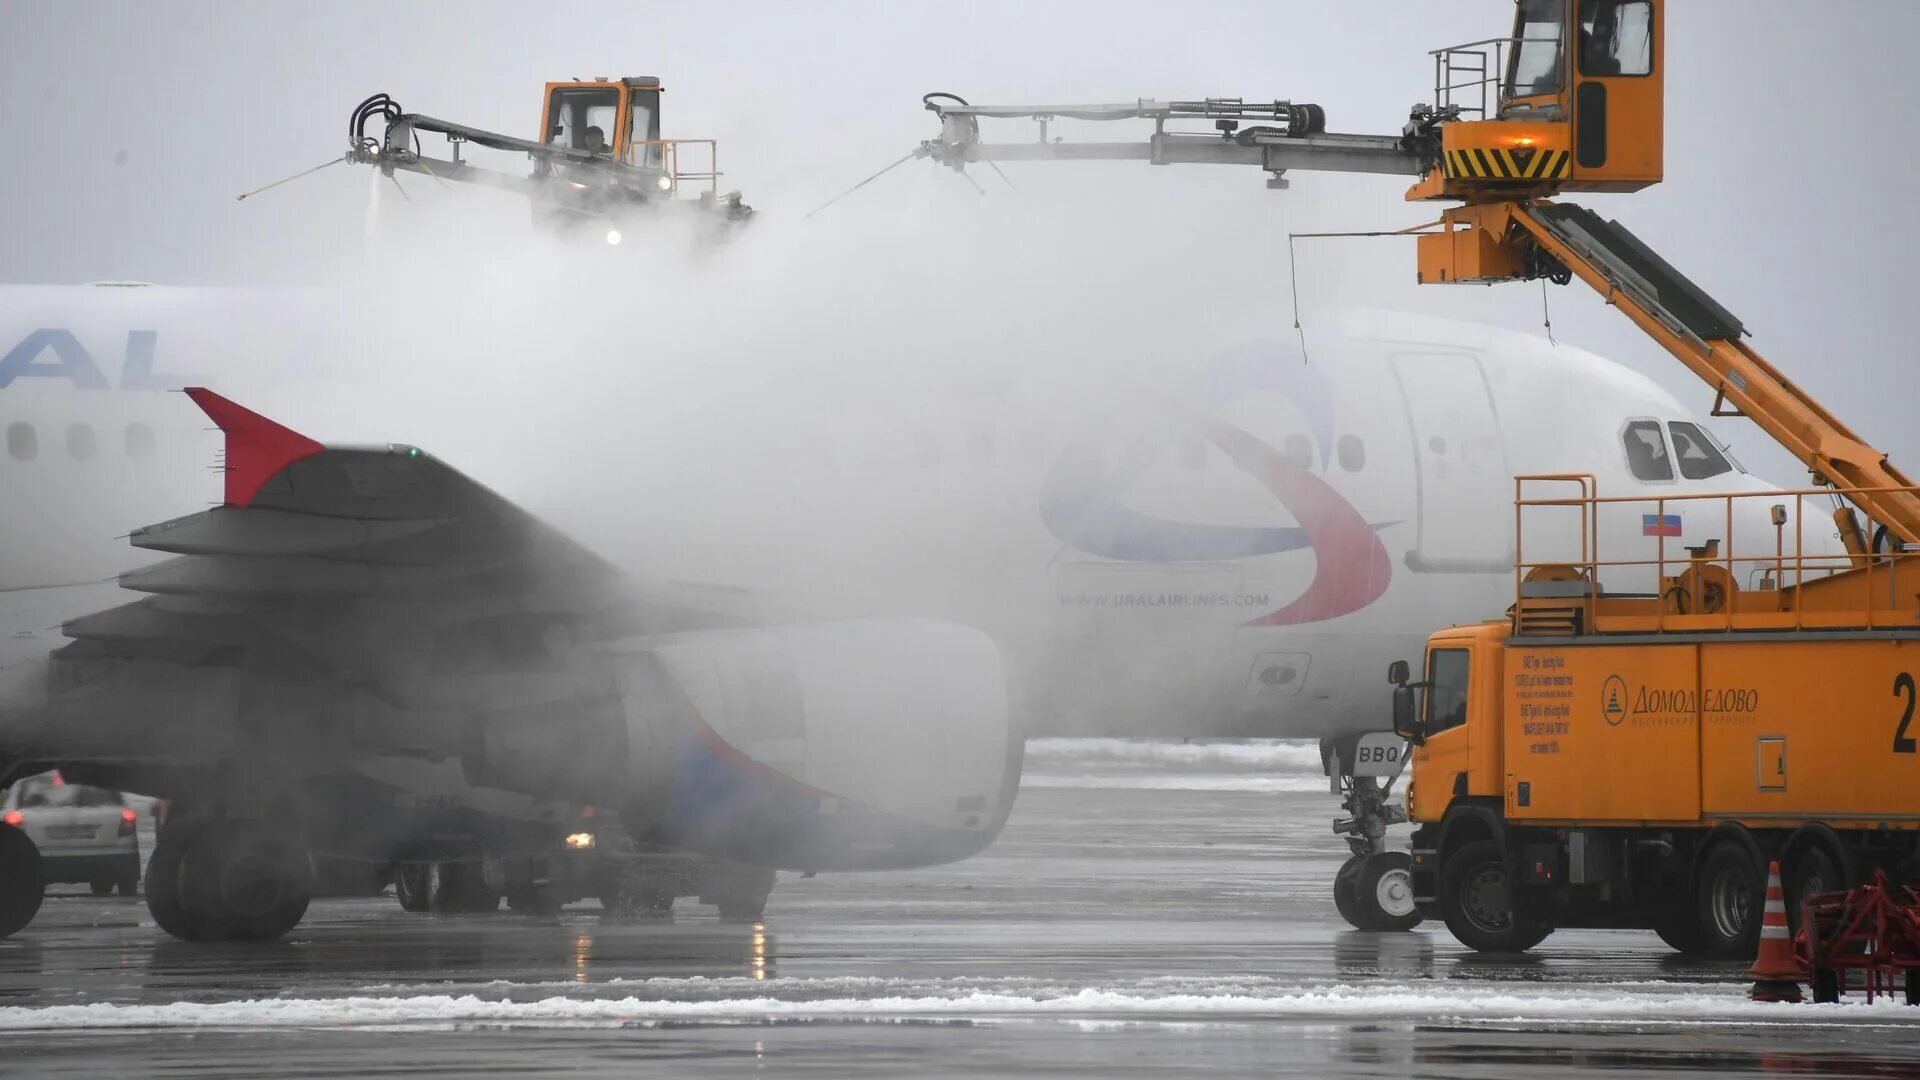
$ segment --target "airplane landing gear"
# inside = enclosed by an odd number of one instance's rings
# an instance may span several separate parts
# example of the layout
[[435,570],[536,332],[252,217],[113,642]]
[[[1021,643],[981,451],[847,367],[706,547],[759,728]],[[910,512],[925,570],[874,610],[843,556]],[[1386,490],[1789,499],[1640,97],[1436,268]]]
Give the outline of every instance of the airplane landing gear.
[[312,892],[311,867],[305,850],[284,835],[257,822],[230,821],[174,822],[163,830],[148,865],[147,904],[158,925],[174,937],[189,941],[272,941],[286,934],[304,917]]
[[1336,874],[1333,887],[1336,910],[1355,929],[1374,931],[1410,931],[1423,920],[1415,907],[1410,872],[1410,854],[1387,849],[1387,827],[1407,820],[1404,809],[1389,799],[1395,781],[1406,764],[1406,744],[1390,732],[1321,740],[1323,764],[1348,816],[1334,821],[1333,832],[1346,837],[1353,854]]
[[29,924],[41,905],[44,888],[40,855],[37,846],[22,830],[13,826],[0,824],[0,939],[10,936]]

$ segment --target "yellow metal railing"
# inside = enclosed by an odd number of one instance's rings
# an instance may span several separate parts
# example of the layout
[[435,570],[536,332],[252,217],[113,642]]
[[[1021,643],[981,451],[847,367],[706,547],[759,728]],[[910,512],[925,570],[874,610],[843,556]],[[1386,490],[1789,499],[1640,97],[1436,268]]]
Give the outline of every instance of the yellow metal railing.
[[[1744,492],[1600,496],[1592,474],[1536,474],[1515,477],[1514,590],[1516,613],[1527,599],[1528,576],[1548,568],[1577,568],[1588,585],[1581,595],[1557,598],[1579,608],[1587,630],[1685,630],[1753,628],[1792,629],[1908,627],[1920,626],[1920,595],[1903,599],[1898,593],[1903,569],[1910,589],[1920,582],[1920,567],[1909,566],[1920,554],[1895,542],[1882,551],[1874,533],[1860,533],[1862,550],[1807,550],[1806,501],[1810,496],[1836,506],[1861,503],[1857,497],[1899,493],[1920,496],[1920,487],[1816,488]],[[1602,550],[1601,516],[1608,507],[1618,507],[1626,521],[1645,518],[1649,509],[1656,525],[1653,556],[1610,558]],[[1577,554],[1568,543],[1550,559],[1529,552],[1526,539],[1530,509],[1538,530],[1541,513],[1565,512],[1578,516]],[[1729,592],[1715,611],[1671,611],[1677,601],[1668,584],[1692,575],[1700,583],[1707,566],[1724,573]],[[1672,551],[1664,528],[1670,512],[1698,507],[1715,511],[1723,532],[1683,551]],[[1652,570],[1656,593],[1612,593],[1615,599],[1653,600],[1652,607],[1622,617],[1618,606],[1611,621],[1603,601],[1602,571],[1629,572]],[[1843,572],[1859,574],[1862,603],[1811,610],[1800,598],[1802,585]],[[1767,506],[1771,534],[1763,545],[1735,532],[1742,517],[1735,507]],[[1765,574],[1758,585],[1740,580],[1742,566]],[[1818,516],[1820,534],[1829,537],[1838,526]],[[1770,606],[1756,596],[1772,596]]]

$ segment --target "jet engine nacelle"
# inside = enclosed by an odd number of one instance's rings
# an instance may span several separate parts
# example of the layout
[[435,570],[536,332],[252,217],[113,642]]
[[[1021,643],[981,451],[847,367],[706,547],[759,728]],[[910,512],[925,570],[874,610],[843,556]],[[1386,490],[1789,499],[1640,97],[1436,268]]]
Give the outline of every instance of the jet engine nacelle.
[[794,627],[678,634],[615,644],[628,735],[628,795],[619,810],[630,832],[689,850],[802,871],[900,868],[963,859],[990,844],[1004,822],[1018,787],[1023,743],[1011,727],[1006,674],[997,647],[984,633],[957,625],[920,620],[870,619]]

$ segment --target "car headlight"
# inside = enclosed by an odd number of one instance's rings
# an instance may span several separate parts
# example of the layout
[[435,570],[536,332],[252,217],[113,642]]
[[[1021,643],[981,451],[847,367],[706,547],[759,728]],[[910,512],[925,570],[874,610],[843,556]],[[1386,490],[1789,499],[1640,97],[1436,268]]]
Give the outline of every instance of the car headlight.
[[592,849],[595,845],[595,835],[590,832],[576,832],[568,835],[565,839],[566,846],[572,849],[579,850]]

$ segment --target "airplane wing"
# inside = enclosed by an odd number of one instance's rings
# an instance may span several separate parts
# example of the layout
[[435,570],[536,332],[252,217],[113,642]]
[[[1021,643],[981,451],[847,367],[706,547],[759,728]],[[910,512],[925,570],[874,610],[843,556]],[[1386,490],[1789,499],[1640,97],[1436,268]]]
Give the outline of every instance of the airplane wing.
[[[645,588],[601,557],[420,448],[406,445],[325,446],[203,388],[185,391],[226,434],[224,499],[217,507],[133,531],[131,544],[175,557],[121,575],[120,585],[145,597],[62,625],[71,642],[56,652],[53,690],[68,721],[60,741],[69,747],[84,731],[126,753],[129,711],[140,716],[139,742],[186,753],[223,751],[245,733],[246,716],[272,713],[276,730],[307,717],[309,732],[334,730],[402,752],[444,753],[462,737],[462,718],[618,695],[573,671],[575,646],[594,641],[754,622],[752,598],[718,589]],[[238,727],[208,722],[209,713],[238,717]],[[208,729],[218,729],[218,747],[206,746]]]

